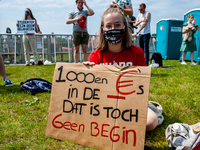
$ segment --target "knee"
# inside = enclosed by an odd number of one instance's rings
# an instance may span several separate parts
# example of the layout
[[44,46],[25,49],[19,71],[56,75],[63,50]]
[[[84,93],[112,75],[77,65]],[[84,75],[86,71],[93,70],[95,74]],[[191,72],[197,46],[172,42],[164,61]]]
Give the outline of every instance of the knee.
[[82,50],[83,54],[86,54],[88,52],[86,50]]
[[74,49],[74,53],[77,54],[79,53],[79,49]]
[[155,129],[158,123],[158,119],[156,116],[155,118],[147,119],[146,130],[147,131],[149,131]]
[[155,129],[158,123],[158,118],[155,112],[149,108],[148,109],[147,120],[146,129],[147,131]]

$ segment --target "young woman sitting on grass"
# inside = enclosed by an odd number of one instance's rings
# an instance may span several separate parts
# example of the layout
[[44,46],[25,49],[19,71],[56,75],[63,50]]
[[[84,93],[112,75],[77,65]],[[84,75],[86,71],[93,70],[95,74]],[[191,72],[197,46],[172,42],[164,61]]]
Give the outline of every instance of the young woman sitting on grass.
[[[90,54],[88,62],[84,62],[85,65],[93,65],[97,64],[108,65],[131,66],[146,66],[144,55],[144,53],[142,49],[132,44],[132,39],[126,19],[126,18],[123,13],[116,4],[111,4],[109,8],[103,13],[100,29],[100,33],[98,41],[97,49]],[[146,129],[147,131],[152,130],[158,125],[159,121],[158,117],[159,117],[152,109],[148,108],[147,122]]]

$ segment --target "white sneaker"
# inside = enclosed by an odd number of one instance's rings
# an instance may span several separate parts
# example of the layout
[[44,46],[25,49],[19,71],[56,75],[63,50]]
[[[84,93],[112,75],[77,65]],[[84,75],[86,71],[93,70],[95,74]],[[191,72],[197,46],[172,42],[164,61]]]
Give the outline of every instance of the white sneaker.
[[181,62],[182,65],[186,65],[188,64],[184,61],[185,62]]
[[196,63],[192,62],[191,65],[196,65]]

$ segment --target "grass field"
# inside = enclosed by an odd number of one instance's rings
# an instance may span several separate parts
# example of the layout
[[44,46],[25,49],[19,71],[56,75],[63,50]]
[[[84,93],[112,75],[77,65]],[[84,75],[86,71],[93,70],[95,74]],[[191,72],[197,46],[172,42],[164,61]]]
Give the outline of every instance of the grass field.
[[[81,150],[91,150],[92,148],[84,147],[68,141],[62,141],[47,137],[45,135],[50,98],[50,93],[40,93],[33,96],[29,94],[25,93],[20,90],[20,82],[23,82],[31,78],[42,78],[52,82],[55,65],[47,66],[40,66],[36,67],[34,66],[26,67],[19,65],[15,66],[6,66],[7,74],[14,84],[14,87],[5,87],[3,84],[3,80],[0,80],[0,149],[58,149]],[[187,61],[188,65],[181,65],[178,60],[164,60],[163,62],[164,66],[170,65],[176,68],[165,69],[163,68],[153,68],[151,74],[150,93],[149,100],[159,102],[163,108],[163,114],[165,119],[162,125],[158,127],[153,131],[147,132],[145,144],[156,150],[161,150],[163,149],[170,150],[166,142],[165,134],[165,130],[169,124],[172,124],[176,122],[189,124],[190,125],[200,122],[200,82],[200,65],[192,66]]]

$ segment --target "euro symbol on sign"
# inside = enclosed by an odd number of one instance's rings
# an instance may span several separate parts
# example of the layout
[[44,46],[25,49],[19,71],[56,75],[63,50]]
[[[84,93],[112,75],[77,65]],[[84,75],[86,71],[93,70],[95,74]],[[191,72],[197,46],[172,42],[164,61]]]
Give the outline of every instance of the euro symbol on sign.
[[[135,90],[128,92],[124,92],[120,91],[120,88],[126,87],[133,86],[133,80],[130,80],[120,81],[121,77],[123,77],[125,74],[130,73],[137,73],[141,71],[139,70],[140,71],[134,70],[129,70],[124,72],[118,77],[118,78],[116,82],[116,91],[120,94],[124,95],[128,95],[132,94],[136,92]],[[120,99],[125,100],[125,97],[123,96],[107,95],[107,99],[108,98]],[[122,83],[128,83],[124,85],[119,85]]]

